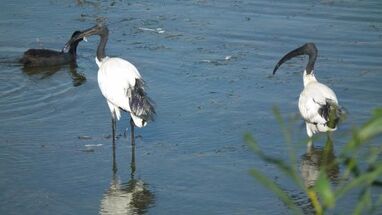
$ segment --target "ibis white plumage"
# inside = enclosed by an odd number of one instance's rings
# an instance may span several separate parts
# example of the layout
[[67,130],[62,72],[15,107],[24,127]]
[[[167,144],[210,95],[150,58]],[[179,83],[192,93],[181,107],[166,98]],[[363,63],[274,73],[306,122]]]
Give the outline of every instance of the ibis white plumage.
[[93,35],[100,35],[100,41],[98,46],[95,60],[99,68],[98,73],[98,83],[101,91],[106,100],[112,116],[112,121],[113,141],[115,138],[116,120],[121,119],[121,111],[129,112],[131,117],[130,123],[131,127],[131,144],[134,144],[134,126],[141,127],[139,128],[146,126],[148,122],[153,121],[155,114],[154,106],[152,100],[147,95],[145,91],[145,83],[137,69],[133,64],[121,58],[115,57],[107,57],[105,53],[105,48],[108,38],[108,27],[104,24],[100,23],[86,30],[73,39],[83,38]]
[[286,54],[276,65],[273,71],[273,75],[283,63],[294,57],[301,55],[308,55],[309,59],[303,74],[303,78],[304,88],[299,97],[298,105],[300,113],[306,124],[307,135],[311,138],[315,134],[319,132],[325,132],[337,130],[337,125],[339,121],[342,110],[339,105],[336,95],[332,89],[318,81],[314,74],[314,66],[317,56],[317,49],[314,43],[307,43],[302,46]]

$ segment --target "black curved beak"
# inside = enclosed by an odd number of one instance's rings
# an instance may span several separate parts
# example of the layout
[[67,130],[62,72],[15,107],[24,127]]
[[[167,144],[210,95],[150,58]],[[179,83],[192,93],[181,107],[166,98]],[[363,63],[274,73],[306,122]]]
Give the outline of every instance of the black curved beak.
[[76,36],[82,33],[81,31],[75,31],[72,36],[70,40],[66,43],[62,50],[62,52],[68,52],[72,46],[73,46],[77,47],[78,43],[82,41],[83,40],[87,41],[86,40],[86,38],[82,38],[74,39]]
[[273,71],[273,75],[275,75],[276,72],[281,65],[292,58],[300,55],[303,55],[304,53],[301,47],[299,48],[298,48],[289,52],[281,58],[277,64],[276,65]]
[[87,41],[86,37],[88,37],[94,35],[99,34],[104,26],[102,24],[98,24],[94,26],[81,32],[81,33],[71,38],[65,45],[63,49],[63,51],[66,51],[70,49],[70,45],[76,41],[81,40]]
[[315,62],[317,57],[317,49],[314,43],[307,43],[302,46],[298,48],[291,51],[282,57],[276,65],[273,71],[273,75],[275,75],[276,72],[279,67],[285,62],[294,57],[301,55],[308,55],[309,57],[309,61],[306,67],[307,74],[310,74],[312,71],[314,67]]

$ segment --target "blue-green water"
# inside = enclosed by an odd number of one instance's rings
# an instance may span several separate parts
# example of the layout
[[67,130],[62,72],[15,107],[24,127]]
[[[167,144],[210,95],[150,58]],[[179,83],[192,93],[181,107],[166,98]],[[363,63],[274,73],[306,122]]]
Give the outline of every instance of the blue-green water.
[[[255,166],[266,172],[292,194],[296,192],[293,187],[274,166],[266,164],[254,155],[243,140],[243,133],[251,132],[267,154],[287,159],[283,138],[272,112],[272,106],[278,106],[286,118],[298,117],[297,101],[302,85],[301,72],[305,61],[296,59],[285,65],[275,78],[270,76],[274,65],[285,53],[307,42],[315,42],[320,52],[315,69],[317,78],[334,89],[341,103],[349,112],[348,118],[334,136],[335,152],[347,141],[349,130],[369,118],[371,110],[382,105],[382,12],[382,3],[378,1],[210,1],[44,1],[18,1],[2,2],[0,19],[0,214],[84,214],[111,213],[105,202],[112,201],[114,209],[126,213],[168,214],[288,214],[287,208],[269,191],[256,182],[247,172]],[[149,95],[155,100],[158,114],[156,121],[143,129],[136,129],[136,171],[133,180],[130,173],[131,148],[128,139],[123,136],[129,124],[127,114],[118,123],[117,158],[118,172],[113,177],[112,166],[111,115],[97,85],[97,66],[94,60],[98,37],[91,37],[87,43],[81,42],[78,48],[78,68],[63,67],[48,71],[26,71],[15,62],[27,48],[42,48],[61,49],[73,31],[92,27],[99,18],[106,19],[110,30],[107,52],[109,56],[119,56],[135,64],[147,82]],[[305,127],[298,121],[292,129],[296,139],[306,139]],[[133,189],[138,189],[145,200],[136,205],[130,203]],[[299,157],[305,153],[305,147],[296,145]],[[317,143],[321,146],[326,138],[324,134]]]

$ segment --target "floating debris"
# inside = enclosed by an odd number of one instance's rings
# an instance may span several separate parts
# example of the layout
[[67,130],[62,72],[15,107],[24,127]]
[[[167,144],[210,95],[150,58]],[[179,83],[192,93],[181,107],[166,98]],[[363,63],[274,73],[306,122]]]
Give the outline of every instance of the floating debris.
[[103,145],[104,144],[85,144],[84,146],[88,148],[93,148],[91,147],[95,148],[93,147],[99,147]]
[[98,147],[100,147],[104,144],[85,144],[84,146],[86,147],[83,149],[81,149],[81,152],[87,152],[85,153],[95,152],[95,148]]
[[215,60],[204,59],[199,62],[204,63],[212,64],[217,66],[221,65],[225,65],[229,63],[227,62],[235,59],[236,59],[236,57],[231,55],[228,55],[223,58],[225,59],[213,59]]
[[83,135],[85,136],[78,136],[78,139],[83,140],[88,140],[92,139],[92,137],[90,136]]
[[161,34],[166,33],[164,32],[166,31],[161,28],[157,28],[155,29],[143,27],[139,27],[138,29],[143,31],[147,31],[156,32],[156,33]]
[[81,152],[86,152],[87,153],[94,152],[96,151],[92,148],[85,148],[87,149],[82,149]]
[[229,60],[233,57],[230,55],[228,56],[227,57],[226,55],[225,60]]

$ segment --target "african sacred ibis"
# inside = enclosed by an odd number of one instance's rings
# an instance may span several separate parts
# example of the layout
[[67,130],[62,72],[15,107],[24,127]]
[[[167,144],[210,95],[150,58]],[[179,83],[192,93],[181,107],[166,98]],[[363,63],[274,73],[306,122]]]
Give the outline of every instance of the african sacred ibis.
[[75,40],[93,35],[100,35],[100,41],[97,50],[95,60],[99,68],[98,73],[98,83],[101,91],[106,100],[112,116],[112,121],[113,143],[115,139],[116,120],[119,120],[121,116],[121,111],[129,112],[131,117],[130,121],[131,131],[131,144],[134,145],[134,126],[143,127],[147,125],[147,123],[154,119],[155,111],[152,100],[147,95],[144,88],[145,83],[137,69],[133,64],[123,59],[116,57],[107,57],[105,53],[105,48],[108,38],[108,29],[106,25],[100,23],[86,30],[71,40]]
[[19,61],[26,67],[32,67],[53,66],[62,65],[76,62],[76,52],[78,44],[84,39],[81,38],[73,39],[82,33],[79,31],[75,31],[72,35],[70,41],[66,44],[65,48],[60,51],[53,50],[47,49],[30,49],[24,52],[23,56]]
[[314,71],[314,67],[317,56],[317,49],[314,43],[307,43],[302,46],[286,54],[276,65],[273,71],[273,75],[282,64],[292,58],[301,55],[308,55],[309,59],[303,74],[303,78],[304,88],[299,97],[298,105],[300,113],[306,124],[307,135],[311,138],[315,134],[319,132],[327,132],[336,130],[342,111],[340,107],[335,93],[327,86],[321,83],[315,78]]

